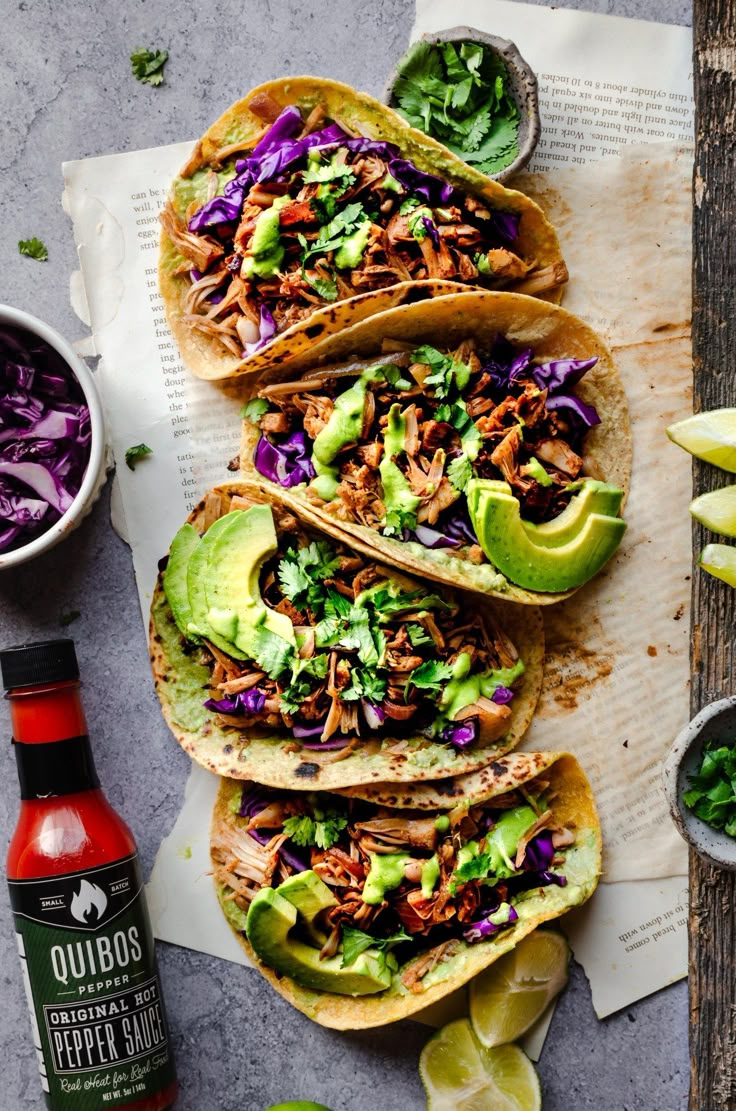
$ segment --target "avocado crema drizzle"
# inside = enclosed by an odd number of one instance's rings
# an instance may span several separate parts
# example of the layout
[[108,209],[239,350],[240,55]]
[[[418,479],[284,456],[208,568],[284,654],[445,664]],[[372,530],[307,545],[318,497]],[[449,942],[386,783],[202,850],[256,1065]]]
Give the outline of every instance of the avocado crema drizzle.
[[385,990],[400,966],[403,987],[415,992],[423,991],[422,979],[441,962],[450,958],[463,940],[470,943],[486,940],[518,920],[517,905],[546,885],[566,886],[566,877],[555,870],[565,863],[565,849],[575,842],[575,833],[555,820],[553,795],[544,776],[485,803],[435,814],[378,807],[370,803],[331,795],[278,792],[248,782],[231,797],[231,814],[213,828],[212,855],[223,907],[233,928],[244,931],[260,960],[306,986],[357,995]]
[[376,733],[391,737],[419,736],[458,748],[494,742],[508,732],[514,690],[525,668],[513,644],[486,611],[467,613],[458,597],[444,589],[441,597],[430,588],[381,568],[339,544],[306,532],[292,513],[238,496],[228,499],[212,493],[207,502],[210,525],[201,538],[189,523],[175,536],[164,576],[165,592],[176,623],[187,640],[195,642],[211,671],[211,697],[204,704],[230,726],[278,730],[312,748],[355,746]]
[[[471,489],[480,480],[500,480],[508,485],[526,521],[544,524],[560,514],[586,482],[605,479],[584,451],[585,434],[600,421],[595,409],[576,396],[571,389],[598,359],[535,362],[532,350],[515,348],[500,336],[490,351],[480,351],[473,340],[465,340],[453,351],[444,353],[429,345],[399,350],[359,367],[352,377],[344,368],[325,368],[297,382],[282,382],[264,387],[246,409],[246,417],[257,423],[262,433],[253,459],[257,471],[287,487],[307,480],[310,499],[327,504],[337,518],[358,523],[403,540],[414,539],[428,547],[453,547],[454,554],[477,563],[487,561],[473,528]],[[275,473],[268,450],[294,444],[302,436],[299,462],[290,454]]]
[[329,119],[319,103],[305,119],[297,106],[282,107],[262,93],[247,106],[269,127],[252,149],[240,143],[215,153],[210,165],[179,183],[179,208],[189,201],[183,221],[170,200],[161,215],[162,226],[183,258],[181,271],[192,278],[185,305],[189,326],[214,338],[236,356],[245,356],[324,305],[406,281],[440,279],[536,294],[568,280],[563,262],[541,269],[523,256],[518,240],[520,216],[512,211],[500,211],[403,159],[396,144],[364,137]]

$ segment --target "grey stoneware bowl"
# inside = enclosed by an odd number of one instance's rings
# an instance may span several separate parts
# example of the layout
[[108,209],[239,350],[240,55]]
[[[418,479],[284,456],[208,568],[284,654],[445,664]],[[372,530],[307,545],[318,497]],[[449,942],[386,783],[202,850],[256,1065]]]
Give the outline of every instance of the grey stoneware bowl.
[[736,871],[736,839],[710,826],[688,809],[682,801],[682,794],[690,788],[689,776],[697,771],[701,762],[704,747],[711,742],[731,746],[736,745],[736,696],[711,703],[698,713],[677,737],[663,768],[664,787],[672,817],[680,834],[705,861],[718,868]]
[[[489,176],[494,180],[504,182],[523,169],[530,159],[537,145],[541,130],[536,76],[513,42],[466,26],[459,26],[441,31],[423,34],[419,39],[431,44],[469,41],[487,46],[505,61],[509,77],[509,88],[519,110],[518,157],[505,168]],[[398,106],[393,90],[407,56],[406,52],[394,68],[383,96],[384,102],[394,109]]]

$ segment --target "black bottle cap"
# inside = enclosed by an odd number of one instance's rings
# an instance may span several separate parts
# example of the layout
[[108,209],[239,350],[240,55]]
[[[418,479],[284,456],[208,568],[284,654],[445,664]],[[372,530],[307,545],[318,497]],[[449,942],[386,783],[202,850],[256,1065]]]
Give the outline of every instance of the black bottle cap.
[[4,689],[9,690],[52,683],[79,679],[79,669],[73,640],[68,637],[52,640],[19,645],[0,651],[0,667]]

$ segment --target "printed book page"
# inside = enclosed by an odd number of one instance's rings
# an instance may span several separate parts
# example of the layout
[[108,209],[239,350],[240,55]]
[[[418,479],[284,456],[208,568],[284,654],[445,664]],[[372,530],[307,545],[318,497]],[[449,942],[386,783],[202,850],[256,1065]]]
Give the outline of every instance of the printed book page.
[[538,77],[542,136],[528,169],[537,172],[568,163],[577,165],[620,153],[624,146],[646,142],[689,142],[693,135],[692,40],[690,28],[565,9],[515,3],[510,0],[417,0],[413,40],[426,33],[465,25],[513,41]]

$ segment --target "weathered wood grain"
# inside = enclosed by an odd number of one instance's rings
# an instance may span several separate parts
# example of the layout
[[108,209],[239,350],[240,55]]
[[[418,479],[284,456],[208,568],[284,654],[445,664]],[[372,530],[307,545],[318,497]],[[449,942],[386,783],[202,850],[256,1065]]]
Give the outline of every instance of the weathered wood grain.
[[[696,139],[694,182],[693,332],[695,410],[736,405],[736,6],[732,0],[693,0],[693,14]],[[690,927],[691,1111],[723,1111],[736,1109],[736,874],[714,870],[690,854]],[[736,591],[695,569],[692,594],[692,713],[711,700],[736,692],[736,673],[734,669]],[[694,466],[694,489],[697,494],[733,482],[733,477],[697,461]],[[695,554],[713,537],[697,525],[693,533]]]

